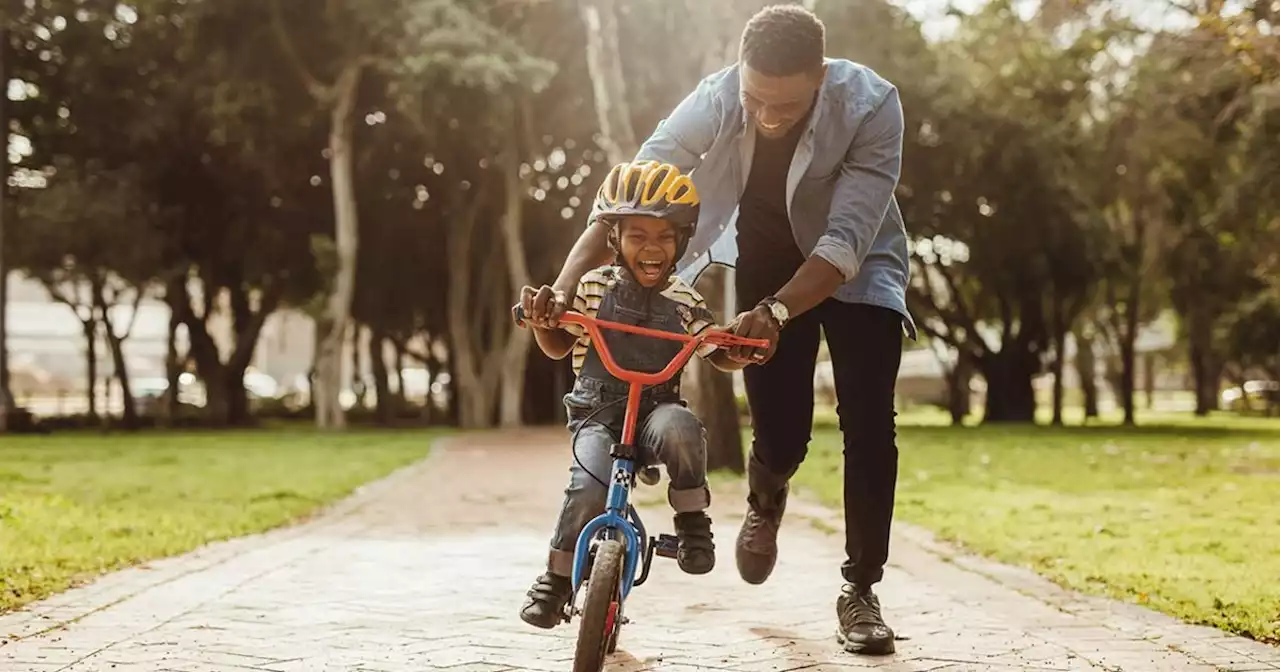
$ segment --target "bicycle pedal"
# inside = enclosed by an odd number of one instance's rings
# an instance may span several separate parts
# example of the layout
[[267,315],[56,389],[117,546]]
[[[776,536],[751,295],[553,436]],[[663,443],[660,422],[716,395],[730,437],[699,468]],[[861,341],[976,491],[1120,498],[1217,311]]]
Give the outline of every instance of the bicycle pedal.
[[679,543],[677,537],[673,535],[663,534],[659,534],[654,547],[654,553],[662,557],[673,558],[677,557]]

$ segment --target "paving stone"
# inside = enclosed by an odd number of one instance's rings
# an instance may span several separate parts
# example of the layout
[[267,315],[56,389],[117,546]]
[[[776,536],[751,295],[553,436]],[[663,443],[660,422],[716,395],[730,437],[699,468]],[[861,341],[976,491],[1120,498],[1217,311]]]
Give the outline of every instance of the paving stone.
[[[567,472],[566,436],[557,430],[475,434],[448,442],[425,461],[369,486],[303,525],[214,545],[102,578],[0,619],[0,672],[253,672],[561,671],[571,669],[578,623],[543,632],[524,625],[516,614],[531,581],[540,573]],[[961,554],[923,530],[898,523],[885,580],[878,589],[889,624],[903,637],[894,656],[866,657],[844,653],[833,638],[843,541],[818,529],[840,526],[840,515],[797,497],[781,534],[781,556],[773,577],[761,587],[742,583],[733,567],[732,542],[741,520],[742,493],[727,485],[712,498],[719,564],[708,576],[686,576],[669,560],[656,557],[649,582],[633,592],[619,646],[606,669],[616,672],[685,671],[787,672],[971,670],[1280,670],[1280,650],[1201,626],[1188,626],[1140,607],[1071,593],[1025,570]],[[652,534],[671,531],[660,490],[641,490],[642,514]]]

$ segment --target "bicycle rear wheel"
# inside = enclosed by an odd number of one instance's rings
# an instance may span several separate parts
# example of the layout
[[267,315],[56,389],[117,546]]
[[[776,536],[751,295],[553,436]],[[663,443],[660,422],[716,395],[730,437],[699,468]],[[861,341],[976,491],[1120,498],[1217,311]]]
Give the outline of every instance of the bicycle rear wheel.
[[606,540],[597,547],[590,574],[588,578],[573,670],[575,672],[599,672],[603,669],[604,659],[616,644],[617,632],[620,626],[621,588],[621,575],[625,557],[622,543],[616,540]]

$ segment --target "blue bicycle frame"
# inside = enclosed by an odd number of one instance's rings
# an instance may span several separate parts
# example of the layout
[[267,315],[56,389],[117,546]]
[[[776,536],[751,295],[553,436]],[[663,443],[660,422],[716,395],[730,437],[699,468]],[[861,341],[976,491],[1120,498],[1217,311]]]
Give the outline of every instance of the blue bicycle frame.
[[[577,540],[572,575],[572,583],[575,593],[581,585],[589,558],[591,540],[601,531],[612,532],[621,531],[625,547],[625,558],[622,576],[621,597],[624,602],[635,583],[636,571],[645,552],[646,533],[638,514],[629,502],[631,490],[635,487],[635,460],[625,454],[634,452],[627,445],[614,445],[615,457],[611,471],[612,476],[608,491],[605,512],[592,519],[582,530]],[[624,457],[615,454],[623,453]]]

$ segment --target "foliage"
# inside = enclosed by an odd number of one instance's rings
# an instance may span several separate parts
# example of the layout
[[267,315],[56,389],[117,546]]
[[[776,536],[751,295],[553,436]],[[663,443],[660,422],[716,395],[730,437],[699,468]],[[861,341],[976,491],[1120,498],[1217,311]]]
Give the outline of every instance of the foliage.
[[[209,416],[233,424],[246,419],[241,379],[267,317],[282,307],[319,315],[338,266],[326,96],[348,66],[363,69],[353,107],[353,171],[360,234],[352,316],[385,349],[422,362],[456,406],[481,394],[471,414],[488,423],[494,394],[528,388],[527,419],[551,419],[563,378],[522,374],[517,336],[503,315],[511,284],[553,277],[578,231],[603,163],[579,3],[435,0],[271,0],[139,0],[129,4],[41,0],[9,15],[6,65],[17,84],[7,123],[15,135],[11,192],[18,207],[5,254],[20,267],[50,281],[97,274],[150,290],[170,303],[190,334],[192,367],[221,399]],[[926,39],[921,19],[890,3],[817,1],[811,5],[827,23],[829,54],[862,61],[898,85],[908,124],[899,199],[913,244],[909,308],[940,350],[987,380],[986,419],[1028,421],[1037,415],[1030,382],[1047,370],[1060,375],[1070,333],[1099,331],[1123,398],[1132,398],[1135,343],[1143,325],[1176,310],[1204,412],[1212,408],[1222,372],[1261,367],[1251,344],[1275,327],[1258,293],[1273,292],[1280,269],[1280,145],[1280,77],[1269,3],[1188,2],[1168,24],[1137,25],[1117,2],[1047,3],[1032,15],[1010,0],[992,0],[951,18],[952,32]],[[705,75],[731,62],[742,22],[759,3],[637,1],[613,5],[631,126],[642,137]],[[230,323],[230,340],[216,334],[220,317]],[[675,46],[655,49],[655,30]],[[392,373],[373,373],[384,391]]]

